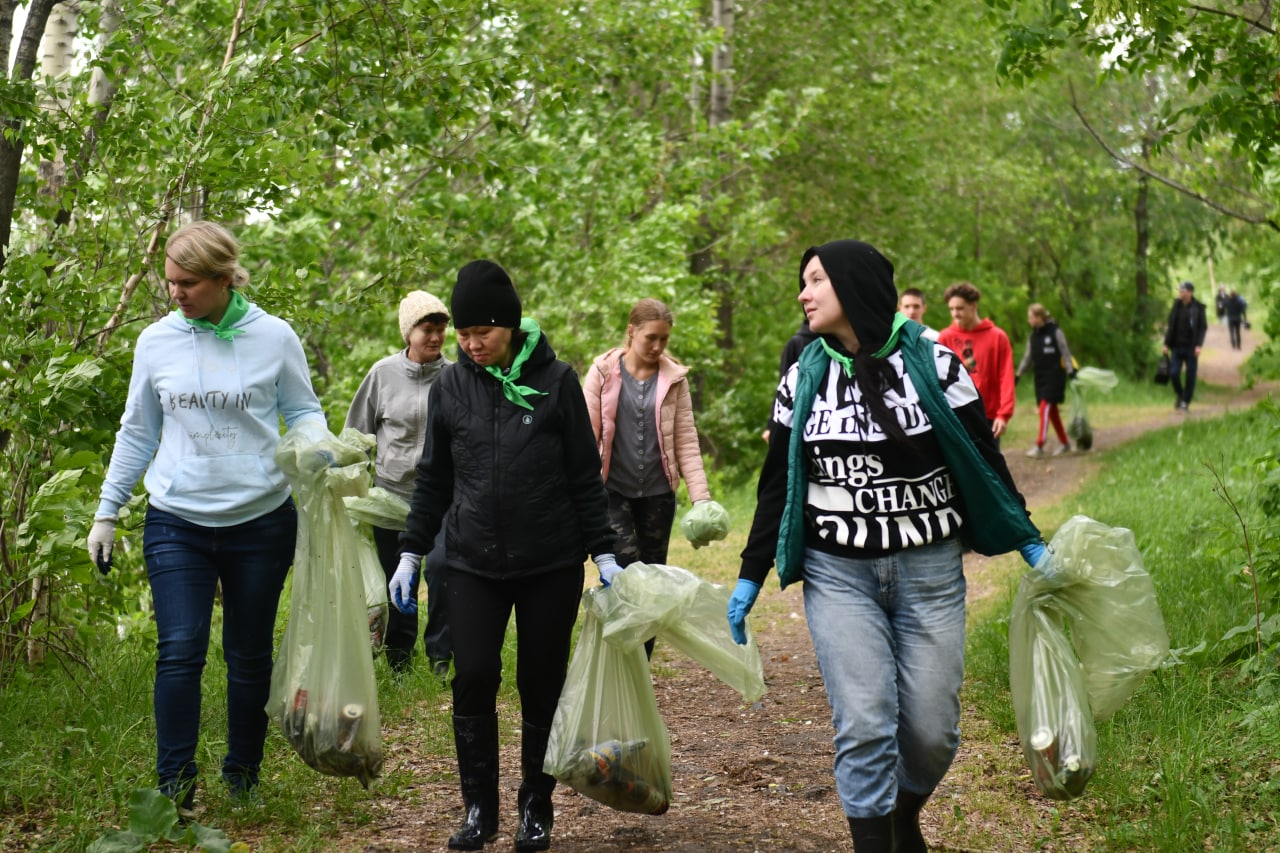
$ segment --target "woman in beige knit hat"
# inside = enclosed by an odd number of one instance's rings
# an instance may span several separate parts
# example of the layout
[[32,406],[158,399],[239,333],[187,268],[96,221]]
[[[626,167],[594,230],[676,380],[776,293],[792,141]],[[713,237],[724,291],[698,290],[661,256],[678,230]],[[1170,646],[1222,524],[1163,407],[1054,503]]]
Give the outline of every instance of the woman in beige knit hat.
[[[417,289],[401,299],[398,315],[400,335],[406,347],[372,365],[350,405],[345,425],[377,438],[374,483],[409,501],[412,497],[416,464],[422,452],[426,428],[428,389],[451,361],[441,352],[451,313],[440,298]],[[434,673],[443,679],[448,676],[452,652],[444,595],[444,549],[441,542],[426,558],[427,618],[423,635],[424,651]],[[411,665],[418,624],[416,601],[410,603],[411,614],[391,606],[385,644],[387,660],[395,672],[404,673]],[[398,531],[374,526],[373,533],[380,561],[389,582],[398,565]]]

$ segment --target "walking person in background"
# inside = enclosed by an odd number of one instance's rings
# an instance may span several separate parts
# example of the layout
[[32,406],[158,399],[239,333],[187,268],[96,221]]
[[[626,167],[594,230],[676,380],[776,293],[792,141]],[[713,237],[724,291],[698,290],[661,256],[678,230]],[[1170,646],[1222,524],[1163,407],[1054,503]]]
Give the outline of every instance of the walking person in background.
[[907,288],[902,291],[899,296],[898,310],[908,318],[920,324],[924,327],[922,335],[936,341],[939,336],[938,332],[927,325],[923,319],[927,308],[923,291],[917,288]]
[[833,715],[836,786],[857,853],[918,853],[927,849],[919,824],[920,810],[950,767],[958,747],[965,641],[965,589],[961,537],[991,555],[1016,548],[1033,565],[1046,551],[996,446],[975,384],[955,354],[923,336],[921,327],[897,312],[892,264],[867,243],[843,240],[808,249],[802,258],[799,299],[821,344],[808,347],[778,386],[775,429],[759,479],[756,511],[727,615],[734,641],[746,643],[745,620],[771,567],[776,564],[781,586],[803,580],[805,613]]
[[1228,294],[1225,287],[1220,286],[1217,291],[1215,298],[1215,310],[1217,321],[1220,325],[1225,322],[1226,308],[1228,298]]
[[[584,380],[584,398],[600,454],[602,474],[608,495],[610,521],[617,538],[616,558],[623,567],[637,561],[649,564],[665,564],[676,510],[676,490],[683,476],[690,499],[695,503],[711,500],[694,419],[686,367],[667,352],[674,317],[668,306],[655,299],[640,299],[630,313],[623,346],[613,348],[595,358]],[[645,643],[646,652],[651,656],[654,640]]]
[[1230,344],[1233,349],[1238,350],[1242,349],[1242,325],[1246,325],[1246,318],[1247,304],[1244,298],[1233,288],[1229,293],[1225,302],[1224,307],[1229,333]]
[[977,287],[967,282],[959,282],[948,287],[944,294],[953,322],[939,333],[938,341],[960,355],[982,398],[992,434],[998,444],[1014,412],[1015,400],[1015,378],[1012,349],[1007,334],[991,321],[979,317],[978,305],[981,295]]
[[[1188,411],[1195,389],[1198,360],[1207,332],[1207,322],[1205,305],[1194,298],[1194,284],[1185,280],[1179,287],[1178,294],[1172,305],[1165,329],[1163,352],[1170,356],[1170,384],[1176,395],[1175,409],[1182,412]],[[1185,367],[1185,380],[1182,374]]]
[[448,617],[454,654],[453,705],[454,736],[465,815],[462,825],[448,840],[450,850],[478,850],[498,835],[499,763],[497,696],[502,677],[502,651],[512,610],[517,623],[516,680],[522,717],[519,823],[514,839],[516,851],[547,850],[551,843],[555,778],[542,771],[550,730],[566,675],[572,634],[584,582],[583,563],[590,553],[604,583],[620,572],[595,440],[576,372],[556,356],[535,320],[522,316],[522,304],[507,272],[490,260],[476,260],[460,268],[450,304],[458,345],[458,361],[433,383],[428,394],[427,427],[398,567],[389,586],[391,602],[410,602],[419,564],[445,525]]
[[143,536],[143,554],[152,595],[157,644],[154,702],[159,789],[178,805],[180,817],[191,817],[198,772],[196,757],[201,711],[201,678],[208,651],[213,607],[219,588],[223,615],[223,654],[227,669],[227,733],[221,774],[235,801],[249,800],[256,791],[268,722],[266,711],[273,661],[273,634],[279,597],[295,551],[297,515],[285,475],[275,461],[282,417],[287,428],[312,420],[327,430],[301,343],[287,323],[249,302],[239,290],[249,283],[236,240],[224,226],[198,220],[176,231],[165,244],[165,280],[177,310],[147,327],[138,337],[128,395],[88,541],[89,555],[105,573],[110,567],[117,516],[141,476],[149,498]]
[[1015,381],[1030,367],[1034,370],[1035,393],[1038,404],[1038,426],[1036,443],[1026,454],[1032,457],[1043,456],[1049,425],[1053,427],[1058,443],[1051,453],[1056,456],[1071,450],[1058,407],[1065,401],[1066,382],[1076,374],[1074,363],[1065,336],[1047,309],[1040,302],[1029,305],[1027,317],[1033,333],[1028,338],[1026,351],[1017,369]]
[[[349,406],[345,426],[376,437],[374,484],[406,500],[411,500],[418,461],[422,451],[427,420],[429,388],[451,362],[442,352],[450,314],[441,299],[419,289],[402,298],[398,310],[399,332],[405,348],[376,362],[367,373]],[[445,574],[442,532],[426,557],[427,617],[423,635],[424,650],[433,674],[447,678],[452,654],[444,593]],[[418,623],[415,575],[412,600],[403,613],[399,607],[390,607],[385,643],[387,661],[395,673],[403,673],[411,667]],[[389,583],[399,565],[399,531],[373,526],[373,537],[380,562]]]

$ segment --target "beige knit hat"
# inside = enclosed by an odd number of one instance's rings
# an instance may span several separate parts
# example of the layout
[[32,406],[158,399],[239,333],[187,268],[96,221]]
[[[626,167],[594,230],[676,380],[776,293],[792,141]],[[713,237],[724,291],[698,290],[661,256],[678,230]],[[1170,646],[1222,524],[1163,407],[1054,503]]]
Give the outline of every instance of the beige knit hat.
[[448,320],[450,316],[450,312],[442,300],[430,294],[420,290],[416,290],[409,293],[399,304],[399,328],[402,338],[407,344],[410,333],[415,326],[430,315],[442,315]]

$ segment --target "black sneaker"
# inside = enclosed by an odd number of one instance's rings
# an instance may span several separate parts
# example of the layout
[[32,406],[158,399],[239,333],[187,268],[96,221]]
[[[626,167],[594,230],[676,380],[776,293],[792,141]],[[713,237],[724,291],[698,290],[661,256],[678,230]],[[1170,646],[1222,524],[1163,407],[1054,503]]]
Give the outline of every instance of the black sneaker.
[[191,779],[184,782],[175,781],[161,783],[159,787],[161,792],[174,802],[180,823],[184,823],[195,817],[194,804],[195,780]]

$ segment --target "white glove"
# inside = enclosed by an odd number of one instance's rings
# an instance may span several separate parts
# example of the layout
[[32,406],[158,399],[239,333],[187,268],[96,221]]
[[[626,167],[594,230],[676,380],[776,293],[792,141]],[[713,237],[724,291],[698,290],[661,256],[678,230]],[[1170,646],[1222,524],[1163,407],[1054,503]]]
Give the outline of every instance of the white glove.
[[98,568],[101,573],[105,575],[111,568],[116,522],[116,517],[95,518],[87,539],[87,546],[90,559]]
[[601,584],[606,587],[610,586],[613,580],[623,569],[617,562],[613,554],[602,554],[592,558],[598,570]]
[[395,607],[402,613],[409,615],[416,614],[418,609],[416,597],[416,590],[419,567],[423,559],[422,555],[405,552],[401,554],[397,568],[389,584],[388,589],[391,600]]

